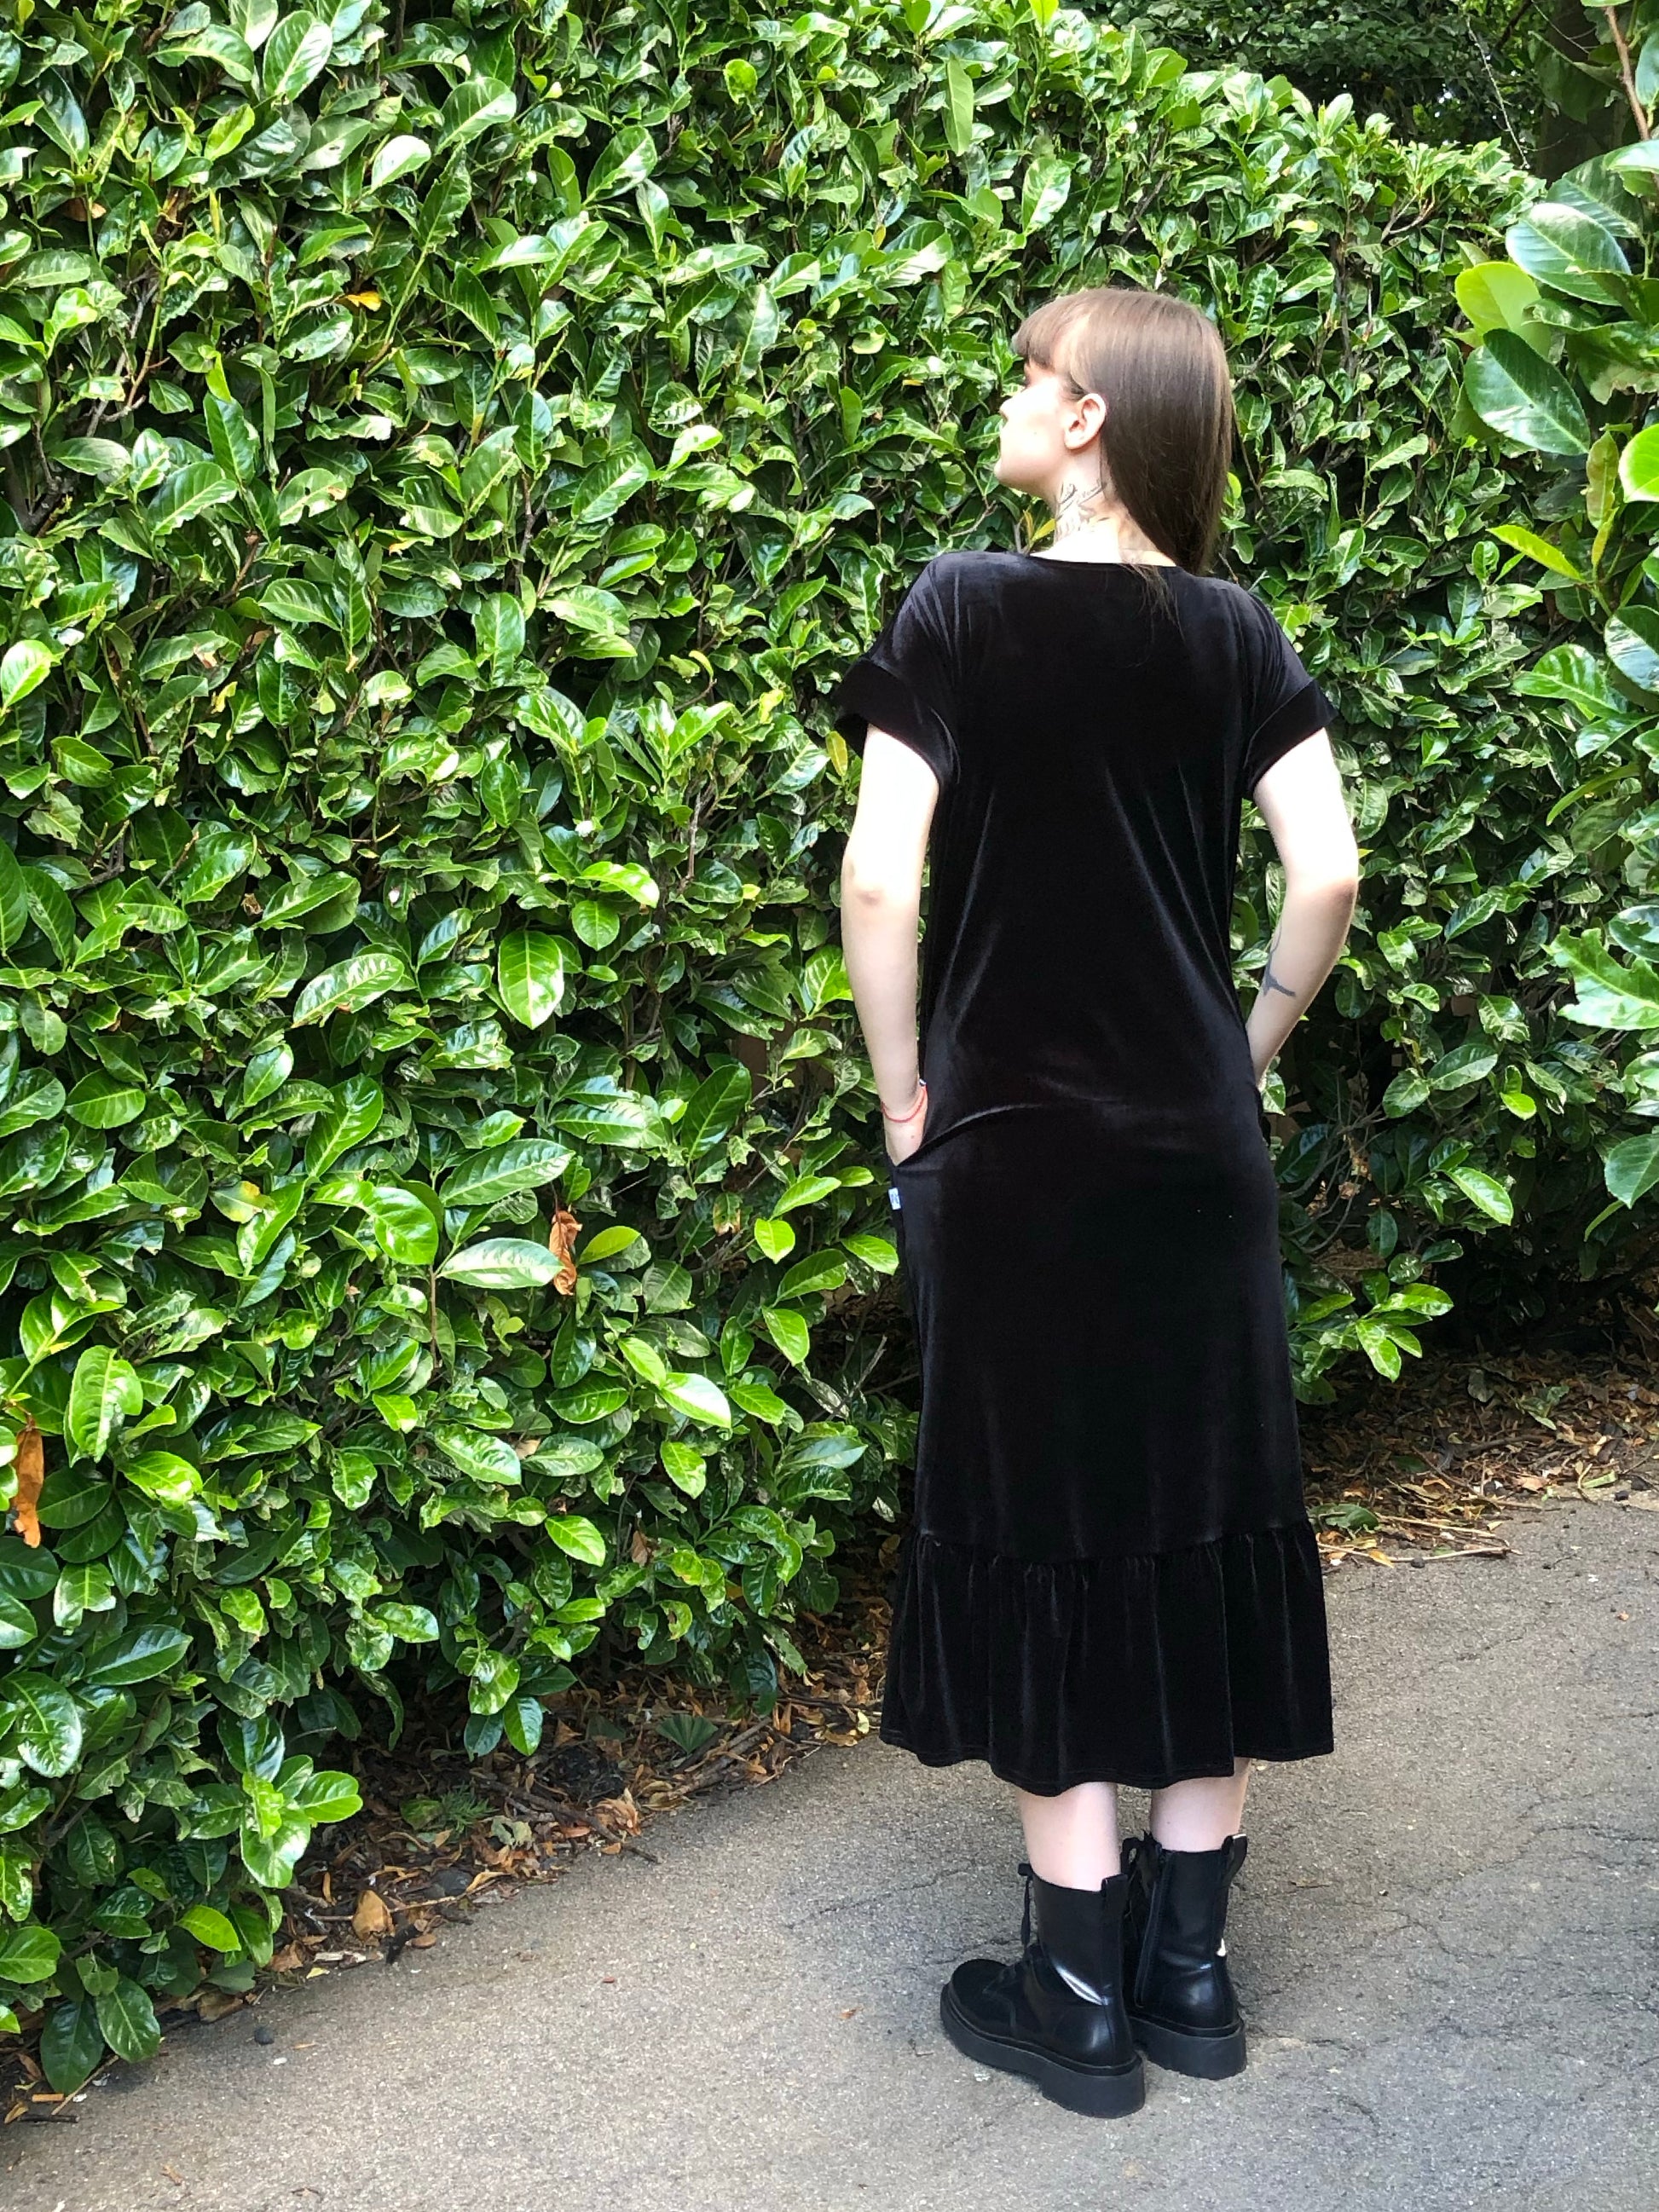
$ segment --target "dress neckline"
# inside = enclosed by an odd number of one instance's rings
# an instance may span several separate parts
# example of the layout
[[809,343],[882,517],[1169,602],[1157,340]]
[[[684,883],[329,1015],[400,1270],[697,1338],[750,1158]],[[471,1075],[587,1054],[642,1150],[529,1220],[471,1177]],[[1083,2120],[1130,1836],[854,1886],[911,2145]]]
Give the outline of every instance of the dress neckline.
[[1184,573],[1178,563],[1164,562],[1155,562],[1143,560],[1060,558],[1012,547],[1014,557],[1039,563],[1046,568],[1073,568],[1097,571],[1105,569],[1158,569],[1175,573]]

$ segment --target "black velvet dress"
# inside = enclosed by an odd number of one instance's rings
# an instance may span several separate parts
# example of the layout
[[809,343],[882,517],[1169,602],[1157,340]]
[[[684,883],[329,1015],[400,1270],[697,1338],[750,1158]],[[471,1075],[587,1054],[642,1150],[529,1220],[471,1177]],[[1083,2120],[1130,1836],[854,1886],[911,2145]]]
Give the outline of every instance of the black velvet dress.
[[1322,1573],[1304,1498],[1282,1291],[1274,1179],[1228,948],[1242,800],[1272,762],[1328,723],[1332,709],[1265,602],[1232,582],[1164,566],[1172,611],[1136,565],[981,551],[938,556],[922,572],[835,699],[836,724],[857,747],[872,725],[912,746],[938,778],[921,978],[921,1062],[930,1096],[923,1144],[894,1170],[902,1257],[923,1377],[914,1497],[898,1558],[881,1736],[933,1765],[981,1759],[1004,1780],[1045,1795],[1092,1779],[1150,1787],[1231,1771],[1236,1755],[1295,1759],[1334,1748]]

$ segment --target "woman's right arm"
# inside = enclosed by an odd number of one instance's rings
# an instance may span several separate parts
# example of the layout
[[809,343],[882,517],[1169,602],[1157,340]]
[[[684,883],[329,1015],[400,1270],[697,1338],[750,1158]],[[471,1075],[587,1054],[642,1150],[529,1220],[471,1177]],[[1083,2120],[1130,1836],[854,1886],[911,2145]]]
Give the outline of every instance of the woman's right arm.
[[1322,730],[1290,749],[1260,777],[1252,794],[1273,839],[1284,874],[1285,896],[1260,987],[1248,1018],[1247,1031],[1258,1086],[1298,1019],[1306,1011],[1336,963],[1349,930],[1359,879],[1358,849],[1328,738]]
[[[939,784],[932,769],[909,745],[873,726],[867,730],[860,796],[842,867],[842,939],[844,959],[880,1101],[887,1115],[906,1115],[918,1095],[918,929],[923,871]],[[890,1158],[903,1158],[921,1143],[927,1119],[926,1107],[911,1120],[884,1128]]]

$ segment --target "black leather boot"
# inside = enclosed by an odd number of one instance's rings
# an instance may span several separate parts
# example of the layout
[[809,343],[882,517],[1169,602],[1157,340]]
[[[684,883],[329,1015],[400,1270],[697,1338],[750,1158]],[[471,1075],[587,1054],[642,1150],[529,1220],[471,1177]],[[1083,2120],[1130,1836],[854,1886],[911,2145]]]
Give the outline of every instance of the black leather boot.
[[1011,1965],[975,1958],[957,1967],[940,1994],[940,2017],[945,2032],[962,2051],[984,2064],[1027,2075],[1053,2100],[1073,2111],[1099,2117],[1121,2117],[1145,2101],[1143,2066],[1123,2004],[1122,1925],[1128,1882],[1122,1872],[1091,1891],[1048,1884],[1022,1860],[1018,1869],[1027,1879],[1019,1959]]
[[1243,2070],[1246,2062],[1244,2030],[1225,1958],[1224,1925],[1230,1886],[1245,1856],[1249,1839],[1238,1833],[1210,1851],[1170,1850],[1149,1833],[1126,1840],[1122,1862],[1130,1882],[1124,1929],[1126,2003],[1135,2039],[1148,2057],[1163,2067],[1201,2079],[1221,2079]]

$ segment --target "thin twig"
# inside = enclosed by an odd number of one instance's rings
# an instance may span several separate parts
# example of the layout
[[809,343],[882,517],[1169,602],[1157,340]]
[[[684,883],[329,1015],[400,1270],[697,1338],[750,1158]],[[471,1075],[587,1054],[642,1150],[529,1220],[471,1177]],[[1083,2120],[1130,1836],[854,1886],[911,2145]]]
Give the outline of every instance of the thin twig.
[[1637,94],[1630,50],[1618,21],[1617,8],[1612,5],[1604,5],[1601,9],[1619,57],[1621,79],[1627,99],[1637,124],[1638,137],[1645,141],[1650,135],[1648,115]]

